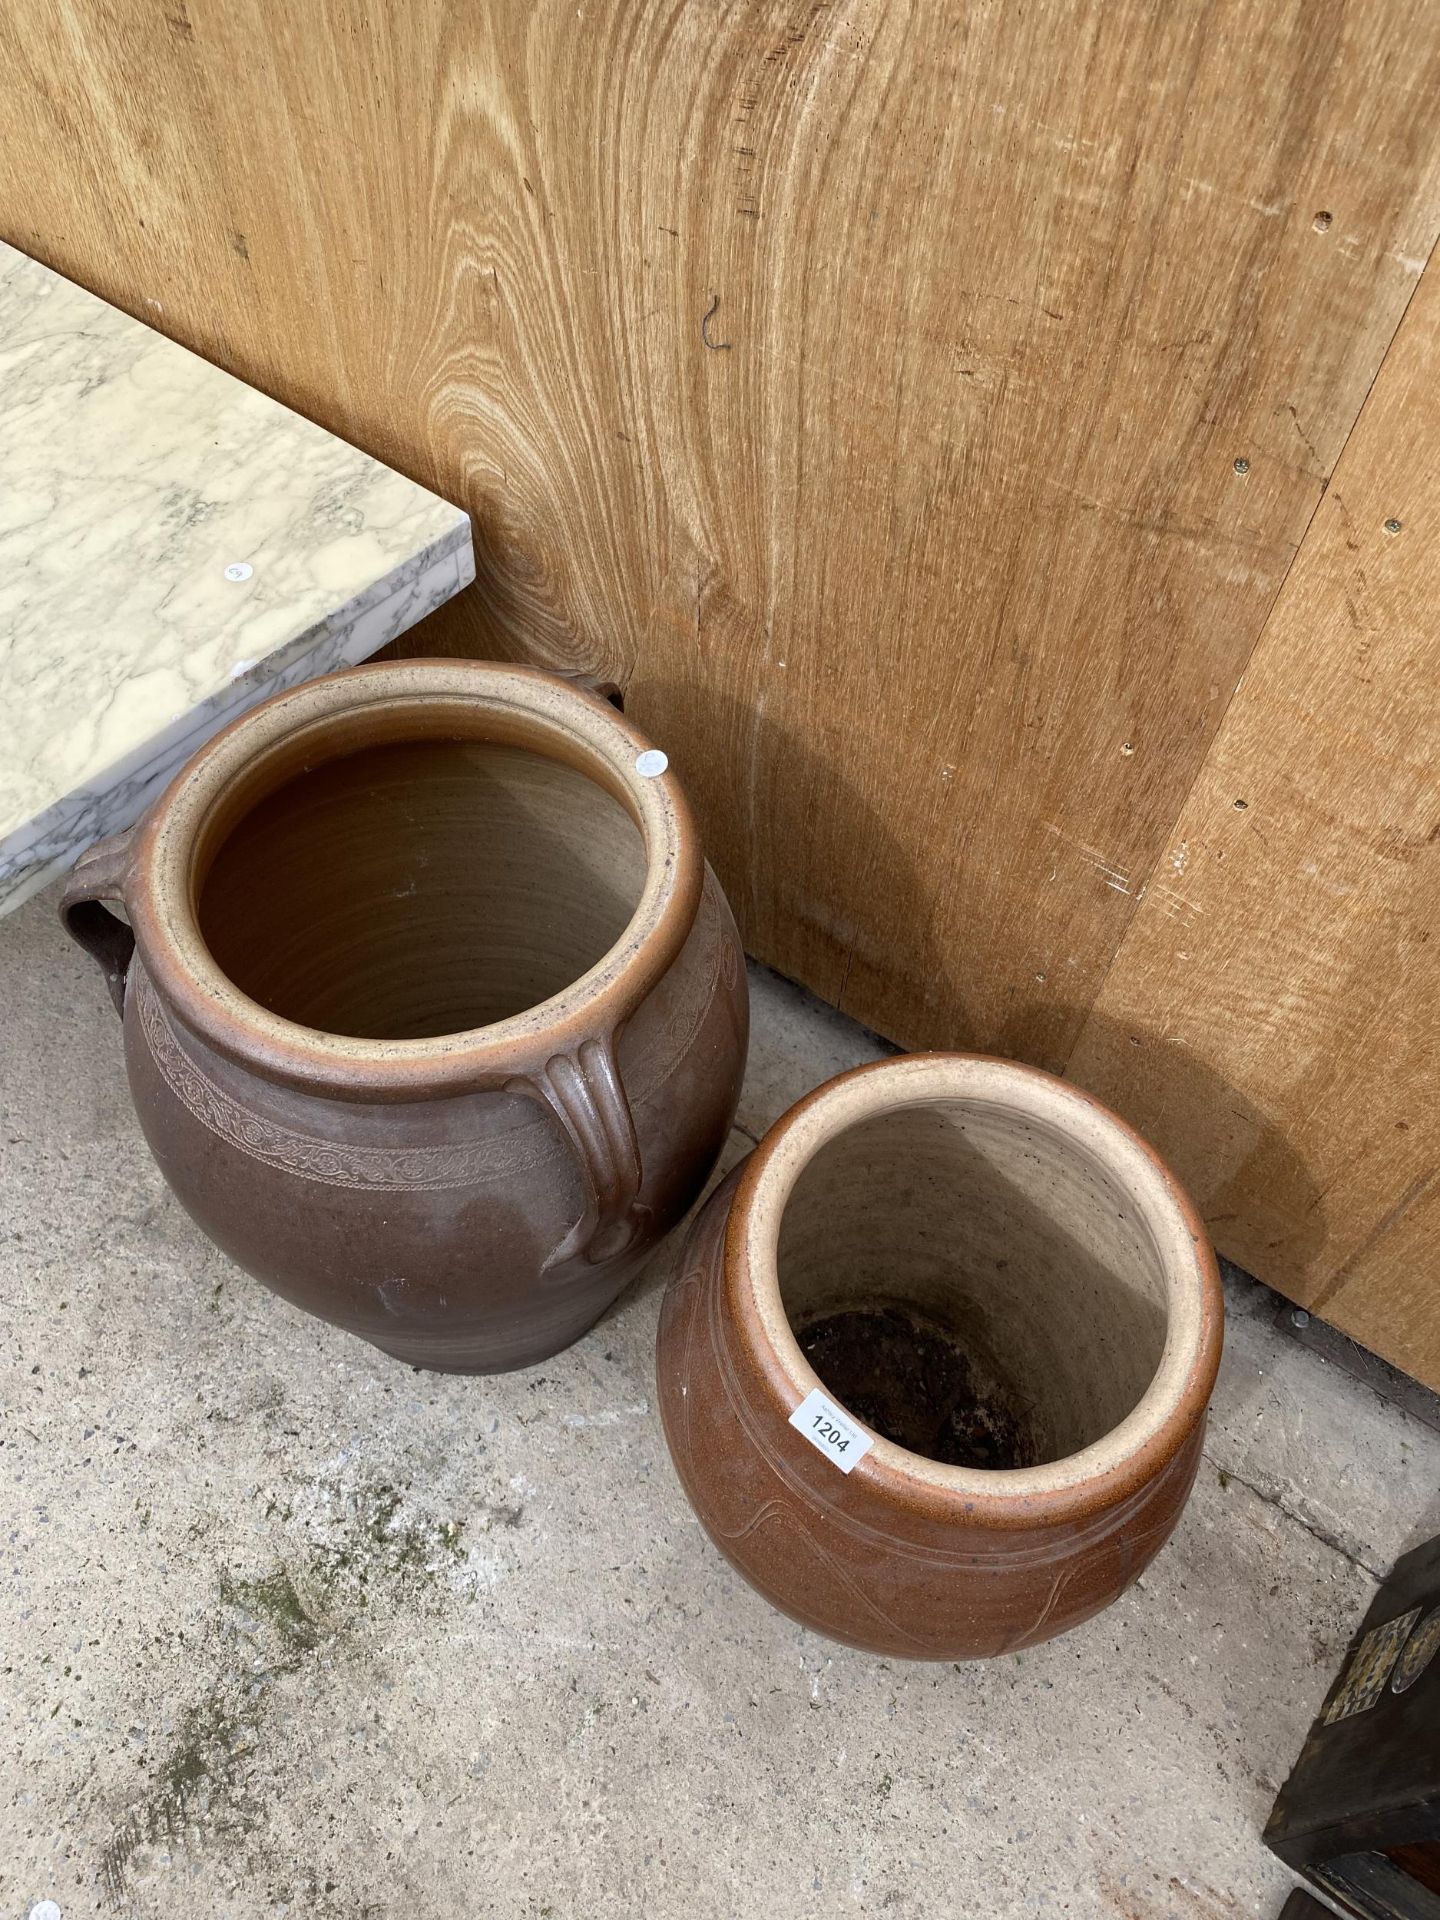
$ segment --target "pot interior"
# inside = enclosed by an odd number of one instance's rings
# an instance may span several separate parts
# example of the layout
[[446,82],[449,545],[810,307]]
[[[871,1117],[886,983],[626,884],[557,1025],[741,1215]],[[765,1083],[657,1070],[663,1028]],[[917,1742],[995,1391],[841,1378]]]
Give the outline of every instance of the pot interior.
[[562,991],[595,965],[619,940],[640,902],[647,867],[644,836],[624,806],[582,771],[523,747],[480,740],[430,738],[371,745],[320,762],[293,775],[232,824],[203,877],[197,902],[200,932],[217,964],[240,990],[277,1016],[330,1033],[363,1039],[420,1039],[471,1030],[514,1016]]
[[785,1204],[779,1230],[778,1269],[782,1302],[802,1351],[833,1397],[887,1440],[949,1465],[982,1469],[1024,1468],[1055,1462],[1101,1439],[1131,1412],[1156,1374],[1167,1334],[1167,1281],[1153,1237],[1129,1197],[1080,1142],[1024,1112],[959,1100],[873,1114],[828,1141],[804,1167]]

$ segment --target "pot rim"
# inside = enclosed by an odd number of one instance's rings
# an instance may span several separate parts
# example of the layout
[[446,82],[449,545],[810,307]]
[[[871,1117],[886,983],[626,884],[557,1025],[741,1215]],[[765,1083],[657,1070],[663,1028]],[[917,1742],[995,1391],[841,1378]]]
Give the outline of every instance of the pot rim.
[[1166,1338],[1159,1363],[1141,1399],[1117,1425],[1083,1449],[1037,1467],[991,1470],[950,1466],[908,1450],[878,1434],[848,1480],[952,1516],[957,1506],[998,1526],[1080,1519],[1139,1490],[1173,1458],[1205,1414],[1218,1371],[1223,1335],[1223,1296],[1215,1254],[1193,1204],[1159,1155],[1132,1128],[1092,1095],[1038,1068],[982,1054],[932,1053],[892,1057],[858,1067],[825,1083],[788,1110],[767,1132],[742,1170],[727,1224],[723,1265],[731,1306],[752,1338],[756,1360],[786,1419],[816,1387],[843,1406],[806,1360],[783,1307],[778,1270],[779,1229],[784,1208],[804,1168],[829,1141],[874,1115],[961,1100],[1004,1109],[1074,1140],[1129,1193],[1160,1258],[1167,1285]]
[[[138,831],[122,893],[145,971],[169,1007],[205,1042],[239,1064],[310,1092],[399,1100],[500,1086],[543,1070],[549,1060],[599,1033],[612,1040],[677,958],[699,912],[704,864],[688,803],[673,771],[644,775],[636,765],[651,743],[607,701],[573,683],[531,667],[466,660],[426,659],[361,665],[287,690],[247,711],[198,750],[154,805]],[[271,1012],[240,990],[214,961],[199,929],[197,869],[244,813],[311,763],[304,749],[324,744],[326,758],[405,738],[494,740],[570,764],[623,805],[643,836],[646,865],[641,896],[621,936],[603,956],[558,993],[492,1025],[418,1039],[366,1039],[313,1029]]]

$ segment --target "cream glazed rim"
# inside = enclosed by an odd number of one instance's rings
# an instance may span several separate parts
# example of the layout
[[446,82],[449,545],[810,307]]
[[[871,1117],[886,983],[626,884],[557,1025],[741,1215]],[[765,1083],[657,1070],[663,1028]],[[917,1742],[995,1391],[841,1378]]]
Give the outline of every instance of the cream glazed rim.
[[[688,802],[668,763],[636,727],[599,694],[541,670],[501,663],[435,659],[361,665],[287,690],[241,716],[203,747],[162,796],[136,839],[122,893],[152,980],[193,1030],[222,1053],[298,1086],[403,1099],[437,1091],[493,1086],[543,1067],[547,1059],[599,1028],[613,1036],[664,976],[685,943],[700,906],[704,866]],[[212,958],[199,927],[195,850],[236,788],[253,786],[244,810],[294,775],[293,765],[265,788],[266,763],[290,762],[307,735],[328,748],[350,723],[388,715],[415,723],[416,737],[498,739],[568,763],[625,807],[644,840],[645,875],[640,897],[618,940],[580,976],[543,1001],[490,1025],[416,1039],[366,1039],[308,1027],[270,1011],[244,993]],[[338,754],[407,735],[400,730],[334,747]]]
[[1164,1465],[1204,1413],[1218,1370],[1223,1329],[1222,1295],[1214,1252],[1192,1203],[1157,1153],[1101,1101],[1042,1069],[984,1054],[936,1053],[897,1056],[866,1064],[827,1082],[792,1107],[767,1133],[740,1179],[729,1246],[741,1255],[740,1287],[793,1401],[786,1416],[815,1388],[843,1405],[804,1357],[783,1305],[778,1270],[779,1231],[785,1206],[803,1170],[829,1141],[876,1114],[963,1101],[1008,1113],[1084,1151],[1125,1189],[1166,1274],[1166,1336],[1159,1363],[1142,1397],[1118,1424],[1086,1447],[1041,1466],[985,1470],[947,1465],[891,1442],[850,1413],[873,1442],[851,1477],[897,1476],[917,1492],[962,1498],[969,1507],[1034,1501],[1141,1481],[1148,1460]]

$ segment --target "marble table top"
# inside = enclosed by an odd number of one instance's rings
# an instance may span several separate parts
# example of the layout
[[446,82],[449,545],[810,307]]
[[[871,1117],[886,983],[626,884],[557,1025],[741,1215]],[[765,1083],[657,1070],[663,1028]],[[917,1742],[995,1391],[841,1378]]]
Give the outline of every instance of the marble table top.
[[0,914],[16,906],[100,837],[131,824],[192,750],[239,712],[274,691],[365,658],[471,581],[475,569],[467,514],[15,250],[0,243]]

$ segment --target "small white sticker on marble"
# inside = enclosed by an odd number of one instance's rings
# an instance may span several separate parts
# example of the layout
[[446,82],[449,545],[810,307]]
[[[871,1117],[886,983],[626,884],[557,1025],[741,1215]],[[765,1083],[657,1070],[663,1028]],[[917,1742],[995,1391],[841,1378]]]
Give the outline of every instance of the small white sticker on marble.
[[469,583],[475,570],[467,514],[12,248],[0,243],[0,914],[19,904],[98,838],[131,824],[189,754],[236,714],[277,690],[364,659]]

